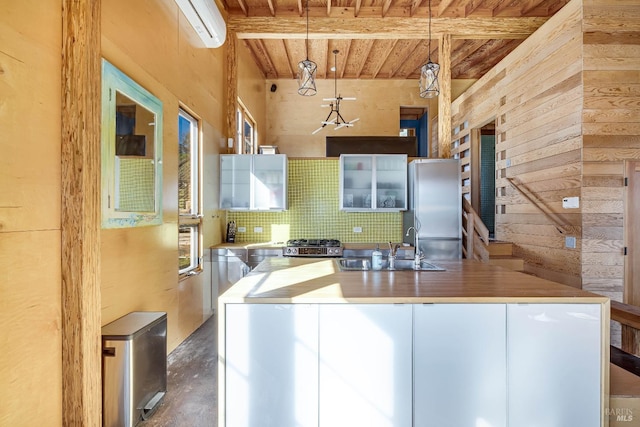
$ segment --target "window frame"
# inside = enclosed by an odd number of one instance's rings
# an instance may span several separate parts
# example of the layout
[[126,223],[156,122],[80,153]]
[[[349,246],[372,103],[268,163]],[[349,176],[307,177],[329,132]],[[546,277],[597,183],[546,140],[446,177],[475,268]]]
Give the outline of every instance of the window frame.
[[[257,154],[258,141],[257,124],[249,111],[238,97],[238,106],[236,112],[236,136],[238,143],[238,153],[243,154]],[[250,126],[251,132],[249,139],[250,144],[247,144],[245,140],[247,137],[245,130],[245,122]],[[248,145],[250,145],[250,149],[248,149]]]
[[[180,105],[178,113],[178,138],[180,138],[180,121],[183,119],[190,123],[190,179],[191,187],[189,192],[191,203],[188,211],[183,211],[181,208],[180,191],[178,195],[178,265],[180,278],[184,278],[190,275],[197,274],[203,271],[202,227],[203,223],[202,206],[202,151],[201,122],[199,118],[185,108]],[[181,230],[186,228],[190,230],[190,263],[188,267],[180,268],[181,246],[180,238]],[[178,182],[180,185],[180,173],[178,169]],[[180,140],[177,145],[180,147]]]

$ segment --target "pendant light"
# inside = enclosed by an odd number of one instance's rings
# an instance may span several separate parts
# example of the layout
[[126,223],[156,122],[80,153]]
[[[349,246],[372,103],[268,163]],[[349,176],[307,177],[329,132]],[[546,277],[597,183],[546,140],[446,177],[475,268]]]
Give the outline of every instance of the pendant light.
[[[321,122],[321,126],[311,133],[315,134],[328,125],[335,126],[334,130],[338,130],[344,127],[353,127],[353,124],[359,120],[359,117],[350,121],[345,121],[340,112],[340,102],[346,100],[356,100],[356,97],[342,97],[337,91],[337,54],[340,52],[336,49],[333,50],[334,58],[334,66],[332,69],[334,72],[334,98],[324,98],[323,101],[329,101],[329,104],[322,105],[322,107],[329,107],[331,110],[325,120]],[[331,120],[331,116],[335,113],[335,117]]]
[[315,62],[309,60],[308,48],[309,40],[309,2],[307,0],[306,5],[306,32],[307,30],[306,39],[306,59],[299,62],[297,78],[299,87],[298,89],[298,93],[303,96],[312,96],[317,93],[315,81],[317,66]]
[[428,60],[426,64],[422,66],[419,83],[420,91],[420,97],[425,98],[433,98],[439,96],[439,88],[438,75],[440,67],[437,63],[433,63],[430,58],[431,48],[431,0],[429,0],[428,6],[429,14],[429,33],[428,56]]

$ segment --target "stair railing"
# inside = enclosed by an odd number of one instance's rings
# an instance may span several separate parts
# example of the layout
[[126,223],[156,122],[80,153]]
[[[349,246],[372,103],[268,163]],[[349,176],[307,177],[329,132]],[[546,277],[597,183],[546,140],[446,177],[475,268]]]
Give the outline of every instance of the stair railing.
[[547,207],[546,203],[540,200],[529,187],[518,179],[511,177],[506,177],[507,181],[526,199],[531,203],[552,222],[557,231],[561,234],[570,233],[574,231],[572,225],[563,219],[561,215],[554,213]]
[[463,197],[463,226],[462,230],[463,234],[463,242],[462,246],[463,256],[468,259],[474,259],[485,263],[489,263],[489,233],[488,229],[467,199]]

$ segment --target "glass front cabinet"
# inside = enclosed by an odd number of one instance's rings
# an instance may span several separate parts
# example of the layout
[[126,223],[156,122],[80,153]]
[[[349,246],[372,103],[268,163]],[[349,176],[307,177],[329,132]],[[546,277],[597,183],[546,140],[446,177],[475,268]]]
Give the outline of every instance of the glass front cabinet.
[[264,211],[283,210],[287,209],[287,158],[285,154],[263,155],[220,155],[220,208],[228,210],[249,210]]
[[344,154],[340,157],[340,209],[347,211],[377,211],[390,212],[407,210],[407,155],[395,154],[384,155],[380,154],[376,155]]

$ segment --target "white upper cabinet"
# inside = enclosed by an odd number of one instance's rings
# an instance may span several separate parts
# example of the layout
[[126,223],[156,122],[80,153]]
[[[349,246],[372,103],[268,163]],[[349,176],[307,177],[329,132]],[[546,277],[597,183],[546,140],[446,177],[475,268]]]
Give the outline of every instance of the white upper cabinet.
[[287,209],[287,157],[283,154],[273,155],[220,155],[220,208],[230,210],[253,210],[262,211]]
[[347,211],[380,211],[393,212],[407,209],[407,156],[394,154],[386,155],[367,155],[345,154],[340,156],[340,209]]

